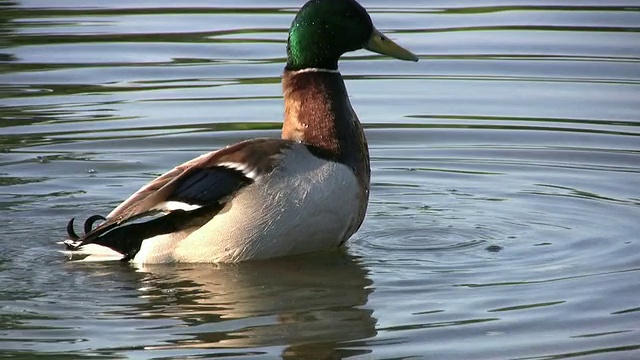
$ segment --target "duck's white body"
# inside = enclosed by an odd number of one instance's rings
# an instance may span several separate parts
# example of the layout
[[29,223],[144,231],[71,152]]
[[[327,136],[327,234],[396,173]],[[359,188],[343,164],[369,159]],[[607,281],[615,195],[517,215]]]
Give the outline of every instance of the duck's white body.
[[[181,262],[237,262],[253,259],[263,259],[312,252],[336,247],[345,241],[356,231],[360,224],[361,193],[358,180],[352,170],[344,164],[320,158],[311,153],[305,144],[285,141],[286,146],[272,156],[273,170],[260,172],[254,167],[245,164],[219,160],[215,165],[241,172],[253,182],[227,198],[219,199],[225,206],[205,223],[146,238],[142,241],[139,249],[130,260],[141,264]],[[220,157],[218,152],[212,152],[181,165],[142,188],[107,216],[114,223],[120,214],[157,193],[154,184],[168,177],[182,178],[185,169],[193,169],[209,159]],[[106,261],[122,259],[123,253],[112,250],[106,246],[90,243],[66,253],[74,259],[85,261]],[[169,213],[176,210],[193,211],[199,209],[201,205],[173,200],[149,205],[142,209],[137,209],[134,213],[143,213],[148,208]],[[275,144],[282,140],[272,139]]]
[[244,188],[225,205],[224,209],[203,226],[192,232],[187,231],[157,236],[143,242],[140,250],[132,261],[139,263],[193,262],[236,262],[252,259],[262,259],[311,252],[336,247],[346,240],[355,230],[358,210],[358,184],[354,173],[345,165],[320,159],[311,154],[304,145],[298,144],[283,153],[277,169],[270,173],[256,178],[255,183]]

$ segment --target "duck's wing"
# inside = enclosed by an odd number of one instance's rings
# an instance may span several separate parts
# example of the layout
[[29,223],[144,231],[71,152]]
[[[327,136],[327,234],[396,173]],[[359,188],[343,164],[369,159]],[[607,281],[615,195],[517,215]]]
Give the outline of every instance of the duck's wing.
[[[117,207],[105,218],[98,216],[91,216],[85,223],[85,234],[79,237],[73,229],[73,218],[66,229],[71,239],[65,241],[68,250],[75,251],[88,244],[105,246],[123,255],[123,260],[131,260],[139,250],[143,240],[159,235],[178,231],[205,223],[218,213],[237,191],[254,182],[261,176],[271,172],[274,168],[281,153],[292,145],[292,141],[277,139],[254,139],[235,144],[216,151],[205,154],[178,166],[142,187]],[[92,230],[93,222],[100,219],[106,220]]]

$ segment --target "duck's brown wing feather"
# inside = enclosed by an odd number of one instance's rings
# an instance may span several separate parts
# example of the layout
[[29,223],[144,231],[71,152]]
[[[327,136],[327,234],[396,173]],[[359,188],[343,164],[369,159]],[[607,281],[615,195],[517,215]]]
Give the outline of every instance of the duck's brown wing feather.
[[[185,182],[193,180],[197,173],[202,173],[217,167],[223,167],[234,169],[230,164],[237,164],[236,170],[240,170],[245,177],[253,171],[257,176],[271,171],[275,165],[276,157],[282,150],[291,146],[291,141],[276,139],[254,139],[235,144],[216,151],[204,154],[180,165],[155,179],[137,191],[117,207],[107,216],[108,220],[121,222],[131,217],[150,210],[162,203],[174,199],[179,199],[183,194],[179,191],[188,189]],[[211,180],[216,178],[204,176],[202,180]]]

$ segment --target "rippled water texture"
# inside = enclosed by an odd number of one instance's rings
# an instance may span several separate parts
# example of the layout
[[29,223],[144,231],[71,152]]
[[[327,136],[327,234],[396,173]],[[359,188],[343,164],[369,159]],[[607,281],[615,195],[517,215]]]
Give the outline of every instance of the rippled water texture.
[[640,359],[640,2],[627,0],[455,1],[363,0],[379,29],[421,56],[419,64],[400,62],[362,51],[347,55],[341,65],[354,106],[366,127],[372,154],[373,184],[367,220],[345,250],[297,258],[231,266],[190,265],[135,268],[125,264],[69,264],[55,250],[69,218],[105,213],[149,180],[180,162],[239,140],[261,136],[277,137],[283,112],[279,80],[284,63],[286,31],[301,1],[123,1],[24,0],[0,2],[0,204],[0,358],[122,358],[223,357],[492,359]]

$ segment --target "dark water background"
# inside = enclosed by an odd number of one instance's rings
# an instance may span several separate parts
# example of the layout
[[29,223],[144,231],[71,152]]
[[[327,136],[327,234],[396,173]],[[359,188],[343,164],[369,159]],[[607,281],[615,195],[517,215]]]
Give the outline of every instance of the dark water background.
[[301,1],[115,1],[29,0],[0,2],[0,224],[0,357],[48,359],[214,357],[502,359],[640,359],[640,1],[553,0],[403,1],[363,0],[378,28],[422,57],[417,65],[363,52],[350,53],[340,65],[355,108],[366,127],[372,154],[373,180],[370,208],[364,226],[343,252],[232,266],[184,265],[135,268],[124,264],[68,264],[55,250],[69,218],[105,213],[153,177],[197,155],[246,138],[278,135],[283,112],[279,78],[284,62],[286,31]]

